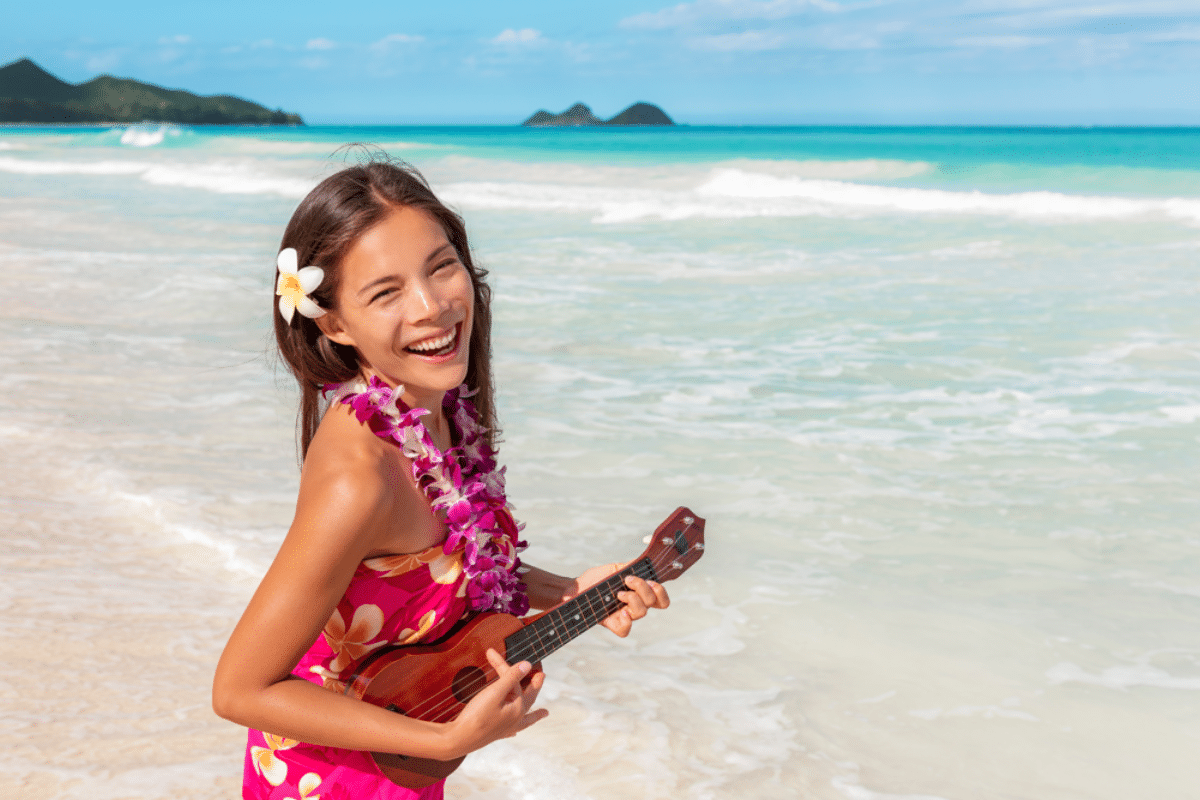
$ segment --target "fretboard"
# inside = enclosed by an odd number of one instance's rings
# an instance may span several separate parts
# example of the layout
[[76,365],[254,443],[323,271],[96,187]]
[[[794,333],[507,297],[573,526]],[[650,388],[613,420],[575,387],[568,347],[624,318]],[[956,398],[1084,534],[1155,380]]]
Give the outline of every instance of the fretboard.
[[643,558],[570,600],[556,607],[505,639],[506,659],[511,665],[523,660],[536,663],[600,622],[625,605],[615,594],[626,589],[624,578],[630,574],[648,580],[658,581],[656,571],[648,558]]

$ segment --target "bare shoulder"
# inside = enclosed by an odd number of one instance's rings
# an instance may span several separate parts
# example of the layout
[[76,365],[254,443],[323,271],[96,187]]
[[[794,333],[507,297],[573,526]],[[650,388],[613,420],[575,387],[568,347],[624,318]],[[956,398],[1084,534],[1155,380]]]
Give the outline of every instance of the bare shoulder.
[[350,547],[362,558],[380,554],[423,549],[436,526],[424,497],[416,488],[411,478],[411,464],[396,445],[375,435],[344,406],[334,406],[327,411],[307,453],[302,474],[295,526],[314,525],[333,546]]
[[395,470],[381,445],[386,444],[373,435],[343,406],[335,406],[326,413],[307,452],[303,466],[294,527],[312,525],[327,534],[338,530],[370,540],[374,519],[386,512],[394,486],[389,474]]

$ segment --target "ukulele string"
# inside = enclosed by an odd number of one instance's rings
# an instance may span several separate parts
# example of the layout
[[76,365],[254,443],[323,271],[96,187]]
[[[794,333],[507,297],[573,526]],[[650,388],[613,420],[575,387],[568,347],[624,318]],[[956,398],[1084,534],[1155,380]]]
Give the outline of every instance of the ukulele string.
[[[526,638],[505,657],[511,662],[531,659],[540,651],[549,652],[570,641],[625,605],[619,601],[611,610],[609,601],[617,591],[628,590],[624,583],[624,577],[632,574],[647,580],[665,561],[658,564],[652,562],[648,564],[653,573],[640,569],[650,559],[642,559],[597,586],[606,588],[608,593],[601,601],[590,597],[591,590],[579,596],[580,604],[574,609],[583,612],[574,614],[574,619],[562,615],[569,610],[570,601],[563,604],[546,616],[544,625],[551,625],[547,639],[551,642],[548,651],[537,622],[523,629],[528,632]],[[566,635],[558,634],[560,627]]]
[[[437,721],[437,717],[447,712],[453,712],[461,703],[454,697],[453,686],[430,696],[407,712],[408,715],[429,721]],[[620,580],[613,580],[619,578],[625,573],[623,572],[609,578],[603,583],[589,589],[579,597],[590,604],[592,612],[597,612],[594,603],[588,595],[592,594],[596,588],[604,588],[604,583],[612,583],[608,590],[613,591],[620,585]],[[537,650],[518,647],[510,654],[506,654],[506,659],[513,663],[524,660],[526,655],[531,655]],[[489,667],[488,683],[496,677],[496,672],[491,672]],[[588,626],[581,626],[581,630],[586,630]],[[518,631],[529,630],[529,626]],[[601,605],[600,612],[604,611]],[[476,690],[481,689],[481,684]]]
[[[411,709],[406,711],[406,715],[426,721],[443,722],[453,718],[458,712],[462,704],[451,686],[427,697]],[[587,603],[591,612],[599,619],[604,610],[604,605],[598,607],[589,595],[596,589],[604,589],[606,584],[613,584],[606,589],[611,593],[617,591],[617,587],[621,585],[625,574],[633,574],[631,569],[612,575],[602,583],[578,596]],[[506,653],[506,660],[510,663],[516,663],[537,652],[536,644],[528,641],[524,647],[515,647],[512,653]],[[467,692],[460,692],[467,695],[467,700],[498,676],[489,666],[484,682],[476,685],[469,686]],[[579,624],[576,634],[588,629],[595,623]],[[528,631],[532,626],[518,630]]]
[[[453,694],[452,688],[448,693],[445,689],[435,697],[439,700],[435,714],[431,708],[429,716],[423,716],[422,719],[435,722],[448,722],[460,713],[461,703]],[[517,647],[512,653],[506,654],[506,662],[515,663],[524,660],[538,651],[537,647],[528,642],[525,648]],[[625,575],[632,574],[632,570],[620,572],[593,588],[605,588],[605,583],[613,585],[606,587],[610,592],[615,592],[622,583]],[[481,690],[497,675],[493,671],[486,683],[470,687],[474,690],[469,693],[468,700]],[[601,605],[598,612],[593,607],[593,612],[597,614],[596,622],[600,619],[605,607]],[[595,622],[581,625],[578,632],[589,629]],[[590,598],[585,598],[586,602],[594,606],[594,601]],[[556,646],[564,643],[561,639],[555,642]],[[542,643],[539,635],[538,644]]]
[[[464,703],[456,697],[452,685],[427,698],[405,714],[413,718],[434,722],[449,722],[459,713]],[[644,561],[649,561],[656,573],[678,557],[668,551],[664,551],[659,554],[639,561],[610,577],[603,583],[589,589],[577,596],[589,604],[592,614],[603,613],[605,606],[595,607],[592,598],[584,596],[607,583],[614,583],[611,589],[620,592],[625,576],[635,574],[636,567]],[[506,654],[506,660],[515,659],[517,663],[538,652],[539,648],[528,642],[528,646],[515,648],[513,653]],[[469,687],[468,701],[499,675],[489,666],[483,672],[484,682]],[[593,621],[579,624],[572,632],[577,635],[593,627],[600,618]],[[552,652],[562,641],[556,639],[555,646],[546,652]],[[539,634],[537,644],[546,649]],[[627,604],[621,603],[617,610]],[[529,630],[530,625],[521,630]],[[694,549],[694,544],[689,549]]]
[[[457,698],[451,686],[431,696],[413,708],[407,715],[424,721],[445,722],[452,720],[460,711],[464,703]],[[633,574],[639,561],[606,580],[605,583],[615,583],[611,588],[615,589],[623,584],[623,579],[626,575]],[[497,677],[497,673],[489,668],[484,674],[485,678],[483,683],[469,687],[470,691],[467,700],[471,698]],[[656,572],[676,558],[668,552],[663,552],[660,557],[652,557],[643,561],[650,561]],[[520,658],[516,658],[518,662],[537,652],[538,648],[532,647],[527,650],[516,648],[513,654],[506,655],[506,660],[516,657],[517,652],[523,653]],[[595,622],[581,625],[575,633],[580,633],[593,626]],[[586,591],[586,595],[605,584],[599,584]],[[600,606],[600,613],[604,612],[604,606]],[[586,598],[589,604],[593,602],[590,598]],[[538,643],[542,644],[540,637]]]

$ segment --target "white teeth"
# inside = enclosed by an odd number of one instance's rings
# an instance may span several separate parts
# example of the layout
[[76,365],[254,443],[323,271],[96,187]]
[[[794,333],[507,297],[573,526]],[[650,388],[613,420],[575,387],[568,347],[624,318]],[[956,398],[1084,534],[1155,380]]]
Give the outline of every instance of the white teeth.
[[435,339],[427,340],[408,346],[409,350],[425,352],[439,350],[449,345],[456,338],[456,330],[452,330],[444,336]]

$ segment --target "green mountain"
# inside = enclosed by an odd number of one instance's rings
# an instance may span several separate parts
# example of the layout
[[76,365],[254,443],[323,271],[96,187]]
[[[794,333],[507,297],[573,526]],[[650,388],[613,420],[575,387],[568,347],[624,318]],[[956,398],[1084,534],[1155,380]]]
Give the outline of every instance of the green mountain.
[[52,123],[123,122],[169,122],[190,124],[304,125],[301,116],[279,110],[272,111],[258,104],[229,95],[199,96],[186,91],[169,89],[133,80],[103,75],[81,84],[69,84],[52,75],[26,57],[0,68],[0,122]]
[[671,118],[659,107],[650,103],[637,102],[607,121],[606,125],[652,125],[671,126],[675,124]]
[[596,117],[587,105],[578,102],[559,115],[541,109],[523,122],[523,126],[533,127],[624,126],[671,126],[675,124],[667,114],[655,105],[639,101],[608,120],[603,120]]

